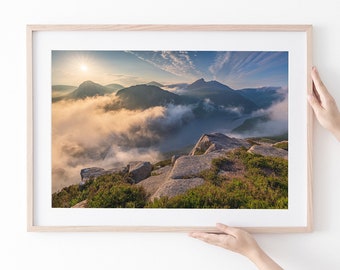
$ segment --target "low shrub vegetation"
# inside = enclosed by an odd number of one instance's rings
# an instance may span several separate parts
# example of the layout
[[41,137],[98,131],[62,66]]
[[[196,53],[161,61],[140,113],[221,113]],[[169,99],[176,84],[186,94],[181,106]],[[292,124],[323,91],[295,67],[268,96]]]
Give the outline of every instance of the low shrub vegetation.
[[93,208],[143,208],[147,201],[148,196],[143,188],[132,184],[132,182],[128,175],[116,174],[97,177],[98,178],[87,181],[84,185],[74,185],[65,188],[58,192],[52,194],[52,207],[71,207],[84,200],[87,200],[86,207]]

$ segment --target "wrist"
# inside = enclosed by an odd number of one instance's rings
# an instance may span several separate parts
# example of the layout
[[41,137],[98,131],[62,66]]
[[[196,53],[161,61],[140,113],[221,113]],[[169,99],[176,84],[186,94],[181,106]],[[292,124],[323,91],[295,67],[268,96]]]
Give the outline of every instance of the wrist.
[[280,270],[284,269],[273,260],[259,247],[256,249],[251,253],[247,257],[256,265],[259,270]]
[[246,253],[246,257],[251,260],[251,261],[257,265],[259,261],[261,261],[266,255],[266,253],[258,246],[252,250],[247,254]]
[[339,142],[340,142],[340,130],[336,130],[338,131],[333,132],[334,135]]

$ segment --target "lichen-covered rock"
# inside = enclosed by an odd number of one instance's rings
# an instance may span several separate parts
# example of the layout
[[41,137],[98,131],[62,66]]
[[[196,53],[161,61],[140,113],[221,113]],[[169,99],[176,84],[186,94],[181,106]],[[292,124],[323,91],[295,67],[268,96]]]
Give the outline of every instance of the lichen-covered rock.
[[188,190],[194,188],[203,184],[204,183],[204,179],[200,178],[191,178],[187,179],[168,179],[154,194],[151,198],[151,200],[154,200],[155,198],[166,197],[170,198],[184,193]]
[[171,163],[173,166],[176,161],[180,156],[178,155],[173,155],[171,158]]
[[85,168],[80,170],[81,179],[82,181],[86,181],[92,178],[95,178],[104,174],[105,172],[106,171],[102,168],[96,167],[91,167],[89,168]]
[[263,156],[278,157],[286,159],[288,159],[288,151],[287,151],[283,149],[277,148],[270,145],[263,144],[261,145],[253,145],[248,151],[249,153],[258,154]]
[[91,167],[87,168],[81,169],[80,173],[81,177],[81,184],[83,184],[87,181],[91,179],[94,179],[100,176],[113,174],[114,173],[126,173],[128,172],[128,168],[126,167],[114,168],[106,170],[104,168],[96,167]]
[[137,183],[147,178],[151,175],[152,167],[151,163],[149,162],[145,162],[139,161],[141,162],[133,162],[128,165],[130,177],[134,180],[134,183]]
[[201,172],[210,168],[213,159],[223,156],[226,153],[222,151],[216,151],[205,155],[187,156],[182,156],[177,159],[174,164],[172,169],[168,174],[164,182],[155,193],[151,197],[151,201],[155,198],[164,197],[170,198],[184,193],[188,190],[204,184],[204,179],[200,177]]
[[189,154],[189,156],[206,154],[214,151],[223,149],[224,150],[231,150],[236,148],[245,147],[249,149],[250,145],[246,140],[229,137],[223,134],[219,133],[213,133],[211,134],[206,134],[202,135],[200,139],[198,141],[195,146]]
[[177,159],[173,167],[173,168],[169,174],[169,178],[176,179],[180,179],[198,177],[202,171],[209,169],[211,165],[212,160],[219,157],[224,155],[226,153],[222,151],[216,151],[204,155],[186,156],[182,156]]
[[153,195],[168,178],[168,174],[171,169],[171,167],[172,166],[168,165],[152,172],[152,176],[149,177],[143,180],[136,184],[138,186],[142,186],[148,194]]

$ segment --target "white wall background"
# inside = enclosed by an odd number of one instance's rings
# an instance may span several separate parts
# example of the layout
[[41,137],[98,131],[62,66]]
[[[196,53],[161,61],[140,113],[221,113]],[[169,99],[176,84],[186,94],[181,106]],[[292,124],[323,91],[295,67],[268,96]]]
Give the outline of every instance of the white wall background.
[[[164,1],[158,0],[124,0],[118,1],[92,0],[60,0],[56,1],[36,0],[12,0],[3,2],[0,6],[0,64],[1,92],[0,105],[1,129],[0,133],[1,171],[0,205],[1,209],[0,234],[0,269],[66,269],[146,269],[150,270],[191,269],[256,269],[251,263],[239,255],[200,242],[181,233],[26,233],[26,50],[25,24],[93,24],[232,24],[314,24],[314,64],[318,67],[326,85],[340,105],[340,0],[287,0],[283,1],[261,0],[212,0],[208,1],[200,0],[191,1],[179,0]],[[262,247],[286,269],[340,269],[340,216],[339,212],[340,200],[340,144],[316,123],[314,141],[314,232],[309,234],[259,234],[255,236]]]

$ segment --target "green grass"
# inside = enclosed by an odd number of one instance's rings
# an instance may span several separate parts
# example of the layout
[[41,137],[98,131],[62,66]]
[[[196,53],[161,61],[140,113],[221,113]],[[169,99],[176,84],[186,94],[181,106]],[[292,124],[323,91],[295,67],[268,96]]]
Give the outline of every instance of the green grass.
[[279,142],[274,144],[273,146],[277,148],[283,149],[287,151],[288,151],[288,141],[282,141],[284,142]]

